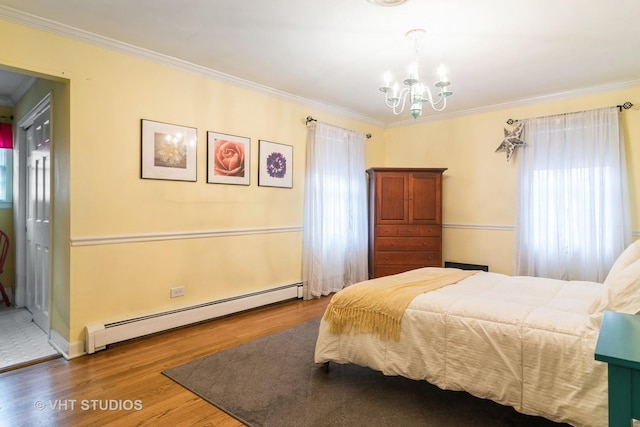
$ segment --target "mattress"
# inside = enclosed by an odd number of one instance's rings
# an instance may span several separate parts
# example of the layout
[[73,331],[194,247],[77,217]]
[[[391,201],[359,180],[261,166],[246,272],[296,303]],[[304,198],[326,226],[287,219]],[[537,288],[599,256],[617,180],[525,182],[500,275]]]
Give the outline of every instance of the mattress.
[[[382,340],[368,334],[332,334],[326,320],[321,322],[315,353],[316,362],[352,363],[380,371],[387,375],[398,375],[417,380],[425,380],[443,389],[465,391],[475,396],[513,407],[520,412],[578,426],[607,426],[607,365],[594,360],[594,352],[602,313],[597,310],[603,293],[603,285],[595,282],[569,281],[530,277],[515,277],[489,272],[479,272],[463,281],[418,296],[410,303],[402,319],[400,340]],[[420,269],[396,275],[399,281],[417,281],[426,269]]]

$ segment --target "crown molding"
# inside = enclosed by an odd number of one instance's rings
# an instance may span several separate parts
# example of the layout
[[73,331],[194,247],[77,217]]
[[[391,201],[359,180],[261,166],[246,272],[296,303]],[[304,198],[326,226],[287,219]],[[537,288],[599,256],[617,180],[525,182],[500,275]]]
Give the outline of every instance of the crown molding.
[[306,98],[250,81],[209,68],[143,48],[106,37],[14,9],[0,4],[0,18],[46,32],[87,43],[154,62],[218,80],[241,87],[246,88],[277,97],[295,103],[384,128],[386,123],[369,117],[345,108]]
[[622,90],[640,87],[640,79],[634,79],[636,80],[620,81],[589,87],[582,88],[512,101],[470,109],[455,111],[450,111],[431,116],[421,116],[418,120],[410,119],[387,124],[387,128],[408,126],[413,124],[438,121],[471,115],[491,112],[532,105],[581,97]]

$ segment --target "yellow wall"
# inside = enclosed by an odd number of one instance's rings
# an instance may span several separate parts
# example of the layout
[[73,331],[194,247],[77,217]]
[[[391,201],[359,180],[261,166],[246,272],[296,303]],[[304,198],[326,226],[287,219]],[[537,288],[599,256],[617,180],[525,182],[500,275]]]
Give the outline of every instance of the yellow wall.
[[[216,79],[0,20],[0,31],[14,43],[0,52],[1,66],[42,76],[35,91],[40,96],[43,88],[55,89],[53,111],[67,111],[68,118],[54,116],[54,164],[54,247],[52,328],[71,343],[82,341],[85,325],[118,320],[285,285],[301,281],[301,237],[306,128],[303,121],[308,115],[336,125],[375,135],[368,143],[367,159],[370,165],[383,157],[383,129],[295,103],[276,96],[223,82]],[[160,121],[197,128],[197,183],[140,179],[140,119]],[[251,137],[251,186],[206,184],[206,130]],[[258,139],[294,146],[293,190],[257,186]],[[227,230],[239,234],[224,237],[188,238],[123,243],[99,242],[118,236],[136,237],[166,233],[219,232]],[[291,232],[243,234],[242,230],[295,227]],[[170,287],[185,285],[187,295],[173,300],[169,296]],[[20,108],[24,114],[37,96],[32,93]],[[81,243],[92,238],[93,244]]]
[[502,140],[504,128],[512,129],[505,121],[510,118],[525,118],[564,113],[617,105],[627,101],[634,102],[638,106],[623,111],[622,118],[625,140],[633,217],[633,229],[636,235],[640,229],[640,198],[638,194],[640,187],[640,104],[640,87],[620,91],[467,116],[388,129],[385,136],[387,145],[385,157],[386,166],[418,166],[447,167],[444,177],[443,220],[445,224],[443,244],[444,259],[489,265],[491,271],[509,274],[513,272],[513,254],[517,175],[515,157],[507,164],[505,152],[495,153],[496,149]]
[[[306,127],[303,120],[309,115],[339,126],[373,134],[367,145],[367,166],[449,167],[444,180],[445,259],[489,264],[492,271],[511,273],[515,195],[515,163],[506,163],[504,153],[493,153],[502,139],[505,120],[613,105],[629,100],[640,103],[640,89],[400,127],[385,129],[244,87],[240,87],[202,75],[0,20],[0,32],[13,42],[0,50],[0,66],[35,74],[42,78],[18,107],[23,114],[47,91],[53,91],[54,127],[53,215],[52,328],[72,344],[83,340],[83,328],[89,324],[112,321],[300,282]],[[197,183],[140,179],[140,119],[154,120],[198,128]],[[251,186],[237,186],[206,183],[206,130],[251,137]],[[257,186],[258,139],[294,146],[293,190]],[[631,166],[639,164],[639,159],[640,125],[637,110],[624,112]],[[231,231],[230,236],[169,239],[113,243],[113,237],[160,236],[164,233],[198,233]],[[295,227],[291,232],[243,234],[243,230]],[[185,285],[185,297],[169,299],[170,287]],[[634,195],[639,187],[640,174],[631,167]],[[634,197],[634,212],[638,213],[638,198]],[[634,216],[634,230],[638,230],[638,214]]]

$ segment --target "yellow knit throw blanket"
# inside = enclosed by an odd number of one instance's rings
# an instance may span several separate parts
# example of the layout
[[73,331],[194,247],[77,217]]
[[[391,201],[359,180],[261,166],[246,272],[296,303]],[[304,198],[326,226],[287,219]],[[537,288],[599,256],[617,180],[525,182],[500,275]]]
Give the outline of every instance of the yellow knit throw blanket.
[[374,334],[383,340],[393,339],[399,342],[400,336],[401,319],[408,305],[417,295],[438,289],[447,285],[456,283],[478,272],[476,271],[450,270],[437,269],[426,269],[420,272],[420,280],[408,282],[398,282],[399,278],[406,280],[417,277],[413,271],[407,278],[402,275],[381,277],[349,286],[333,296],[324,314],[324,319],[330,323],[331,327],[330,331],[335,334],[352,333]]

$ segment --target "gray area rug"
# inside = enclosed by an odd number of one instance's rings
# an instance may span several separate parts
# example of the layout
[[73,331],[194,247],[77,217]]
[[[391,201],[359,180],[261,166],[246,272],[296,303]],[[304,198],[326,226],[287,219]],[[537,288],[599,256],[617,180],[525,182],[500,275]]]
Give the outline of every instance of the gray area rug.
[[293,426],[346,426],[368,426],[501,427],[540,427],[561,425],[542,418],[523,415],[510,408],[460,392],[444,391],[424,381],[415,381],[400,377],[388,377],[376,371],[353,365],[331,364],[328,374],[314,362],[313,356],[319,323],[318,319],[188,363],[162,372],[168,377],[247,425],[280,427]]

